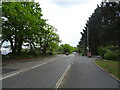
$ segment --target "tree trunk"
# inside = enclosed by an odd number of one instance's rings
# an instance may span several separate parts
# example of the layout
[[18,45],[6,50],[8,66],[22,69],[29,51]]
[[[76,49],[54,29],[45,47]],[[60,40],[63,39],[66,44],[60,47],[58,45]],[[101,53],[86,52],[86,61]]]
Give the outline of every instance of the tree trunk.
[[17,54],[21,54],[22,46],[22,42],[20,42],[18,43]]
[[14,44],[12,48],[13,48],[12,51],[13,54],[16,54],[17,44],[17,37],[15,35],[15,40]]
[[23,41],[23,39],[19,39],[17,46],[17,54],[20,55],[21,53]]
[[13,53],[14,49],[14,48],[12,39],[10,37],[10,43],[12,45],[10,45]]
[[47,45],[45,45],[43,50],[43,54],[46,54],[46,51],[48,47],[48,43],[45,44]]
[[42,50],[43,54],[46,54],[46,50],[47,48],[46,47]]

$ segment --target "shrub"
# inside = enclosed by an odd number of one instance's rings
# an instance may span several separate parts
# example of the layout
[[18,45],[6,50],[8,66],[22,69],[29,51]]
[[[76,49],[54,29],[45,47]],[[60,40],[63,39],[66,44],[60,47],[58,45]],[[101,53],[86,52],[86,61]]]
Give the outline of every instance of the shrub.
[[99,55],[103,58],[104,58],[104,54],[106,53],[107,49],[106,47],[100,47],[98,50]]
[[107,50],[108,51],[104,54],[104,58],[110,60],[116,60],[117,56],[117,51]]
[[110,60],[117,60],[118,53],[118,49],[117,46],[110,45],[110,46],[103,47],[99,47],[98,50],[99,55],[103,58]]

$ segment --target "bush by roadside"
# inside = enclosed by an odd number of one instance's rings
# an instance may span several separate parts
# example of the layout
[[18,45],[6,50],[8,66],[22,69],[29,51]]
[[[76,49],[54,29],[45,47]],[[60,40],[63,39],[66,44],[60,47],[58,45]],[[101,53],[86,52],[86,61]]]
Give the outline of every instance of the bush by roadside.
[[105,54],[104,53],[104,58],[109,60],[113,60],[116,59],[117,61],[116,57],[117,59],[117,51],[114,51],[114,52],[111,50],[107,50]]
[[120,50],[116,49],[118,48],[112,45],[110,46],[102,47],[98,48],[99,55],[103,58],[109,60],[117,60],[118,55],[118,51]]

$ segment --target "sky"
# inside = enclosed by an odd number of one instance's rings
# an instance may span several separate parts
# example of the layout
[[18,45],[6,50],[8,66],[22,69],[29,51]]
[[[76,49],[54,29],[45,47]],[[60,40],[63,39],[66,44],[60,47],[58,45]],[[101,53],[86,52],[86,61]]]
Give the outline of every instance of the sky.
[[80,32],[82,32],[87,21],[90,16],[94,11],[97,6],[97,4],[100,4],[102,0],[35,0],[35,2],[39,2],[42,9],[43,18],[46,19],[48,19],[47,23],[54,26],[58,31],[58,33],[60,37],[61,41],[62,40],[61,44],[70,44],[72,46],[76,46],[80,40],[81,36]]

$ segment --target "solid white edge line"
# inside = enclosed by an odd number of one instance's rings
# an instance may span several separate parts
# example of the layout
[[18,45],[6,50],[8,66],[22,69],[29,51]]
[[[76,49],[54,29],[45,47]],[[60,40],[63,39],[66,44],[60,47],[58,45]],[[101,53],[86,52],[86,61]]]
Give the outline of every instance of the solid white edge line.
[[71,66],[72,65],[69,65],[62,75],[58,81],[55,86],[55,88],[59,88],[59,87],[62,82],[64,78]]

